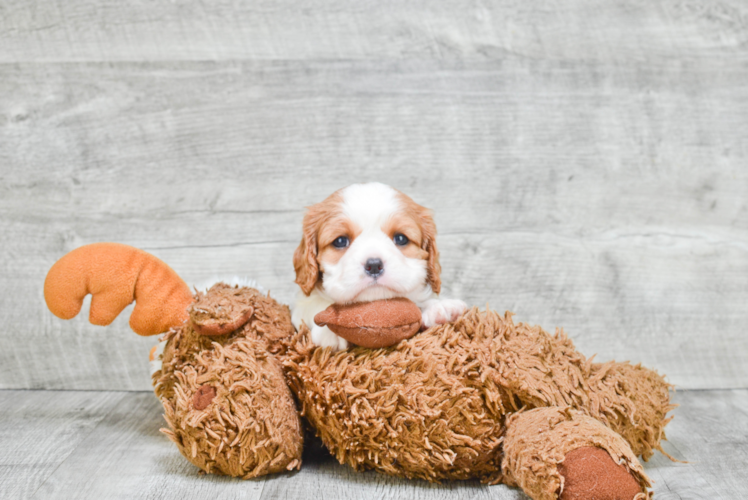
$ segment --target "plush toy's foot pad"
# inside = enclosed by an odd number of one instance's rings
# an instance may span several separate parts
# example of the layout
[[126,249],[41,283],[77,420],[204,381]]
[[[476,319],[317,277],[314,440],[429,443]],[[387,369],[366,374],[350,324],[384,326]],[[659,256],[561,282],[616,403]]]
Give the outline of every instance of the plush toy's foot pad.
[[616,464],[606,451],[598,447],[590,446],[578,448],[567,453],[563,461],[558,467],[559,474],[564,477],[563,490],[559,496],[559,500],[633,500],[640,494],[644,493],[637,479],[622,465]]
[[199,410],[203,410],[208,407],[215,397],[216,395],[216,389],[209,385],[201,385],[195,393],[192,399],[194,409]]

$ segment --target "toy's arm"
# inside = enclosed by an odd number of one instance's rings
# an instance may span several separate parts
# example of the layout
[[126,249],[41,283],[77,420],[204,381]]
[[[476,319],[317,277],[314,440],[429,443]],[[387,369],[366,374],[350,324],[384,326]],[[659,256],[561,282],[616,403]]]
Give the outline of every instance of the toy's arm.
[[136,301],[129,323],[132,330],[141,335],[152,335],[164,332],[188,319],[187,309],[193,298],[188,286],[169,266],[154,256],[136,248],[116,243],[94,243],[71,251],[55,263],[47,274],[44,286],[45,301],[51,312],[62,319],[71,319],[80,311],[84,297],[90,293],[92,297],[89,318],[90,323],[103,326],[110,324],[127,305]]

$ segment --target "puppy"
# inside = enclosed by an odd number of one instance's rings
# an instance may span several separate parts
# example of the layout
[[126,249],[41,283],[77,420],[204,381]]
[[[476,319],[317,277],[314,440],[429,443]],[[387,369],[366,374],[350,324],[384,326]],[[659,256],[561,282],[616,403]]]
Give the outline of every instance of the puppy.
[[404,296],[416,303],[422,311],[422,325],[428,327],[456,320],[467,308],[463,301],[437,298],[441,288],[439,256],[435,241],[436,230],[431,211],[417,204],[406,195],[381,183],[353,184],[337,191],[323,201],[308,208],[303,221],[303,237],[293,257],[297,285],[301,288],[292,315],[293,323],[298,329],[303,321],[311,330],[312,341],[317,345],[337,350],[346,348],[349,344],[326,327],[317,326],[313,320],[314,316],[334,303],[364,302]]

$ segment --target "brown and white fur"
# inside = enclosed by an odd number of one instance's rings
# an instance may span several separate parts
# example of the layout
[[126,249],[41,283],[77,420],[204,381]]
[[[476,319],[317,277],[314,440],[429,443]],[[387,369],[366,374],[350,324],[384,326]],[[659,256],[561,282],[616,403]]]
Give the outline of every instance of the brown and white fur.
[[326,327],[317,326],[313,320],[314,316],[334,303],[363,302],[404,296],[416,303],[422,311],[422,324],[426,327],[453,321],[466,310],[466,304],[460,300],[440,299],[438,295],[441,287],[439,256],[436,244],[436,229],[430,210],[418,205],[409,196],[381,183],[353,184],[337,191],[321,202],[309,207],[303,221],[303,237],[293,259],[297,283],[301,289],[291,316],[297,329],[303,321],[311,330],[312,341],[317,345],[331,347],[335,350],[346,348],[349,344]]

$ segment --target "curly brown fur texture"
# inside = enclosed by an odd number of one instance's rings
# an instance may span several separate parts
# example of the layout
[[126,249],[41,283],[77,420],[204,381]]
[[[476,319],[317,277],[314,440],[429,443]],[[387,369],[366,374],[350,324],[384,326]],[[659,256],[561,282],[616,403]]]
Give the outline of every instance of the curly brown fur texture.
[[[189,310],[191,319],[180,328],[172,329],[165,337],[168,343],[163,356],[162,369],[154,374],[155,391],[164,405],[165,417],[170,429],[163,430],[191,462],[205,471],[248,478],[300,467],[303,442],[301,421],[278,360],[270,352],[278,339],[294,333],[288,308],[254,290],[220,284],[214,286],[207,294],[199,293]],[[253,308],[252,316],[240,329],[225,335],[206,337],[197,333],[192,325],[213,317],[222,318],[227,310],[241,316],[248,308]],[[212,388],[215,393],[205,407],[203,393],[210,392],[207,388]]]
[[[299,466],[303,441],[301,421],[290,391],[298,398],[302,411],[336,459],[359,470],[375,469],[388,474],[431,481],[477,478],[489,483],[520,484],[534,498],[552,498],[562,488],[556,467],[571,448],[592,445],[605,449],[617,462],[622,460],[644,488],[648,483],[634,455],[650,456],[660,445],[669,409],[669,385],[653,371],[626,363],[594,363],[577,352],[562,330],[551,335],[539,328],[513,322],[511,313],[482,312],[474,307],[454,323],[434,327],[392,347],[373,349],[359,347],[335,353],[312,344],[307,328],[294,332],[287,308],[251,289],[216,285],[206,294],[199,294],[190,310],[192,321],[168,333],[162,369],[153,376],[156,393],[161,397],[171,430],[165,431],[189,460],[206,471],[248,478]],[[247,324],[230,334],[208,337],[198,334],[191,325],[212,318],[230,321],[250,308],[254,310]],[[522,430],[534,412],[546,415],[532,425],[548,427],[548,432]],[[527,472],[543,481],[536,483],[524,477]]]
[[393,347],[375,350],[358,348],[336,353],[313,346],[305,328],[284,343],[287,349],[283,363],[291,388],[302,403],[302,411],[338,460],[359,470],[372,468],[393,475],[431,480],[478,478],[490,483],[501,482],[501,443],[506,426],[505,417],[521,409],[554,406],[574,408],[613,428],[630,444],[635,454],[648,458],[664,437],[665,415],[670,410],[668,384],[655,372],[625,363],[593,363],[578,352],[562,330],[551,336],[540,328],[513,322],[511,313],[501,316],[493,311],[481,312],[475,307],[454,323],[435,327]]

